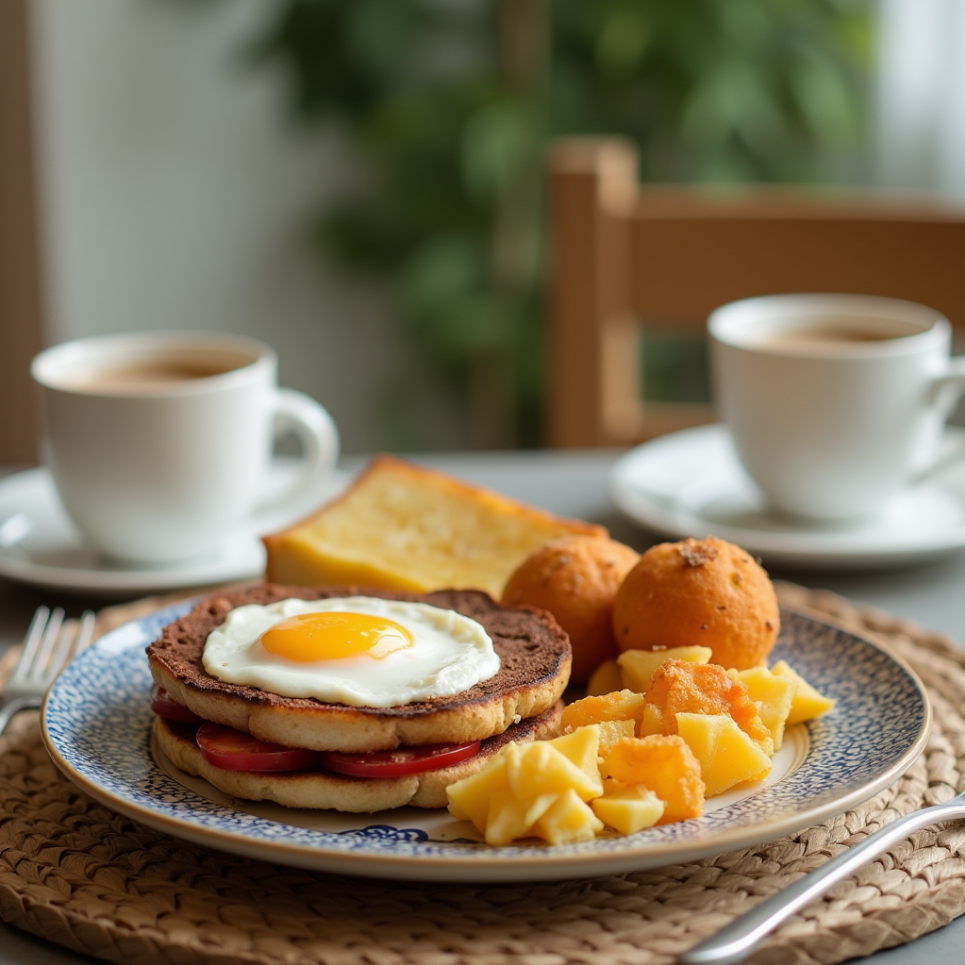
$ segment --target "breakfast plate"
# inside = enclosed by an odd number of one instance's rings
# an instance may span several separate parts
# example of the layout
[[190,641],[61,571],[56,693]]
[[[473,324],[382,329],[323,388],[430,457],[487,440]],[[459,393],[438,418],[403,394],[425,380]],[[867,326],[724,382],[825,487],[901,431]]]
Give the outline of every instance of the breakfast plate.
[[[712,424],[663,436],[630,450],[615,463],[608,479],[610,499],[623,514],[657,533],[674,538],[715,536],[740,546],[761,557],[766,565],[818,566],[824,568],[881,567],[935,559],[965,547],[965,459],[948,458],[946,467],[899,494],[881,515],[852,522],[813,525],[768,513],[758,489],[740,466],[726,427]],[[945,446],[950,454],[962,447],[964,432],[951,426],[946,433]]]
[[48,693],[43,712],[43,739],[57,767],[93,798],[136,821],[190,842],[253,858],[329,872],[396,879],[477,882],[563,879],[633,871],[696,859],[764,842],[818,823],[865,800],[900,776],[923,750],[930,724],[930,709],[921,684],[909,667],[871,642],[842,629],[789,611],[782,615],[784,625],[773,658],[783,658],[838,705],[827,716],[790,729],[768,781],[744,785],[709,801],[705,817],[649,829],[627,837],[601,836],[589,842],[555,847],[528,842],[500,848],[486,846],[468,823],[455,821],[447,812],[405,808],[371,815],[297,810],[232,799],[152,753],[149,696],[151,678],[144,650],[164,625],[185,613],[190,604],[181,603],[127,624],[105,636],[67,668]]
[[[43,467],[0,478],[0,577],[36,586],[102,595],[139,594],[244,580],[262,575],[265,565],[265,552],[258,535],[281,528],[304,516],[345,488],[349,477],[343,472],[332,473],[323,488],[300,502],[293,502],[280,511],[258,518],[215,553],[189,562],[159,566],[134,566],[112,561],[86,546],[63,506],[49,471]],[[300,460],[284,458],[273,461],[268,487],[269,494],[286,490]]]

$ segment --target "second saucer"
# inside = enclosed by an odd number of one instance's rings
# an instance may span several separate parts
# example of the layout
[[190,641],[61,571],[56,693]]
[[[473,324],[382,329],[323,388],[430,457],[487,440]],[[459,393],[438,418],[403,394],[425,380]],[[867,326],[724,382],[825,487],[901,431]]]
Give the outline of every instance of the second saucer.
[[[813,525],[768,513],[758,490],[740,466],[725,426],[712,424],[658,438],[629,451],[616,462],[609,477],[609,494],[616,507],[630,518],[657,533],[674,538],[715,536],[735,543],[763,558],[765,564],[845,569],[891,566],[934,559],[965,548],[965,461],[952,464],[923,483],[903,491],[879,516],[845,523]],[[963,430],[948,428],[946,442],[949,447],[962,445]]]

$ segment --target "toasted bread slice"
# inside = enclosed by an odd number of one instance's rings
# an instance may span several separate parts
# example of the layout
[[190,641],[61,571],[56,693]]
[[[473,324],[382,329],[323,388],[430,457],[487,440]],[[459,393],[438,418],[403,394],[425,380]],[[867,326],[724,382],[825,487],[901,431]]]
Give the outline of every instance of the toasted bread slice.
[[190,774],[200,776],[225,793],[247,800],[268,800],[288,807],[337,810],[348,812],[374,812],[408,805],[424,808],[443,808],[447,804],[446,787],[478,771],[508,742],[551,738],[558,735],[562,705],[558,704],[539,716],[513,725],[502,734],[484,741],[480,752],[474,757],[445,768],[393,778],[368,779],[352,777],[321,771],[303,771],[284,773],[261,773],[226,770],[209,764],[197,746],[193,734],[195,729],[155,718],[153,735],[155,743],[178,768]]
[[267,552],[267,581],[303,585],[356,584],[387,589],[426,592],[444,588],[478,588],[498,599],[509,576],[522,560],[549,540],[573,533],[607,536],[603,526],[561,518],[452,477],[387,456],[376,457],[342,496],[325,506],[310,518],[263,539]]
[[[345,587],[298,587],[266,585],[220,594],[196,605],[187,615],[167,627],[147,651],[154,680],[174,698],[203,718],[249,733],[260,739],[310,749],[362,752],[392,749],[401,745],[479,741],[503,732],[519,719],[541,715],[556,703],[568,683],[571,658],[569,639],[549,613],[531,608],[502,608],[483,592],[449,590],[424,595]],[[457,611],[479,622],[489,634],[502,665],[495,675],[458,694],[390,707],[358,707],[324,702],[311,698],[289,698],[253,687],[226,683],[208,674],[201,661],[207,634],[223,621],[230,608],[249,603],[266,604],[292,597],[312,600],[361,594],[424,603]]]

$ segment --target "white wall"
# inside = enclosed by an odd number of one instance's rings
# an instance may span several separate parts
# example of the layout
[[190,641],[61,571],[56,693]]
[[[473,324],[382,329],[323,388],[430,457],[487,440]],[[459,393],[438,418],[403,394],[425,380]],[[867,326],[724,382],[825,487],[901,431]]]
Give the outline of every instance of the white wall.
[[385,445],[372,423],[370,397],[384,379],[408,369],[407,352],[389,326],[381,298],[325,277],[298,237],[317,201],[340,190],[346,168],[335,139],[296,134],[284,120],[281,79],[269,70],[241,68],[236,57],[239,46],[271,6],[271,0],[241,0],[192,6],[165,0],[33,0],[32,9],[45,252],[50,319],[47,342],[108,331],[173,328],[236,331],[265,339],[280,352],[282,382],[314,395],[331,410],[340,425],[346,451],[360,451]]
[[879,59],[876,160],[878,181],[885,186],[931,191],[949,198],[965,201],[965,4],[960,0],[880,0]]

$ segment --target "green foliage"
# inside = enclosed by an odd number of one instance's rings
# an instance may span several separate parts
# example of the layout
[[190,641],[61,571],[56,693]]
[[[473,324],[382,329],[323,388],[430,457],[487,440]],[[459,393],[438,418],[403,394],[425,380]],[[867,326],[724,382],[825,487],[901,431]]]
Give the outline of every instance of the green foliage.
[[[846,157],[861,143],[870,29],[867,5],[856,0],[429,0],[427,0],[276,0],[272,21],[250,47],[252,61],[284,67],[292,113],[304,124],[338,124],[352,146],[362,172],[357,190],[318,213],[314,238],[329,258],[391,286],[403,325],[456,397],[468,399],[476,367],[498,365],[509,375],[517,424],[504,440],[538,443],[541,387],[540,298],[542,280],[540,178],[547,138],[559,133],[627,134],[639,143],[645,179],[746,180],[814,180],[826,173],[827,159]],[[470,404],[487,407],[485,394]]]

